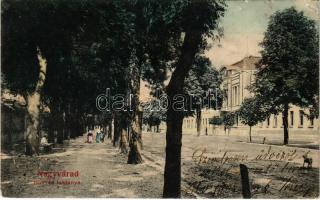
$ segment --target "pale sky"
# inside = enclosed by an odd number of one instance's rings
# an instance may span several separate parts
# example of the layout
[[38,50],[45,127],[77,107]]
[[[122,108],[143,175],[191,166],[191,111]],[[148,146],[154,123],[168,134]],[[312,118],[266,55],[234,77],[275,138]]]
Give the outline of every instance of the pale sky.
[[269,18],[272,14],[278,10],[282,10],[289,7],[294,6],[300,11],[304,11],[304,14],[314,19],[319,19],[316,8],[319,7],[319,2],[314,0],[234,0],[232,1],[227,1],[227,10],[224,17],[221,21],[221,25],[224,29],[224,35],[219,42],[217,41],[213,43],[213,47],[206,54],[211,60],[214,65],[218,68],[222,65],[229,65],[240,60],[247,55],[260,56],[259,52],[261,49],[258,44],[263,40],[263,35],[266,30]]

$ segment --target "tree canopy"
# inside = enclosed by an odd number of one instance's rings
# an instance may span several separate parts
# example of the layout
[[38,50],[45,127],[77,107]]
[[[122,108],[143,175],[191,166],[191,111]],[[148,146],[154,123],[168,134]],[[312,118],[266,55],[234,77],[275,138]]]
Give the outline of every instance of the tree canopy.
[[311,107],[311,111],[315,111],[318,106],[319,76],[318,78],[319,71],[318,64],[319,60],[318,35],[314,20],[312,20],[305,16],[303,12],[298,11],[293,7],[281,11],[277,11],[270,19],[267,30],[261,45],[263,49],[261,52],[262,58],[259,64],[259,69],[256,78],[256,82],[253,88],[253,92],[263,99],[263,101],[269,104],[269,113],[275,113],[282,112],[284,128],[284,144],[288,144],[288,111],[291,105],[296,105],[302,107]]
[[254,85],[254,92],[258,94],[268,102],[272,103],[274,109],[279,110],[283,105],[288,103],[304,107],[314,105],[314,102],[318,95],[318,74],[319,70],[318,65],[319,52],[318,43],[318,36],[315,21],[309,19],[301,12],[292,7],[281,11],[277,11],[271,18],[264,38],[261,44],[263,48],[261,52],[262,58],[259,64],[260,68],[257,74],[256,82]]

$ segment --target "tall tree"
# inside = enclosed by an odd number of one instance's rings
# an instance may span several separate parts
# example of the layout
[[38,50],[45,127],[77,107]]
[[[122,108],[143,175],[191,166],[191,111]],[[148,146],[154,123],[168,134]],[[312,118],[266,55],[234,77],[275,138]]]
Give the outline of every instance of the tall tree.
[[159,132],[159,126],[161,122],[166,120],[166,109],[163,108],[161,104],[161,101],[157,99],[154,99],[150,101],[142,104],[143,110],[143,123],[147,125],[151,128],[155,126],[157,127],[156,132]]
[[307,107],[311,105],[315,105],[318,95],[319,86],[318,85],[319,75],[318,60],[319,56],[318,39],[317,31],[314,20],[309,19],[301,12],[292,7],[281,11],[277,11],[270,19],[268,27],[261,45],[263,49],[261,53],[262,58],[259,64],[259,69],[253,91],[264,99],[264,101],[270,103],[270,112],[273,113],[281,112],[283,121],[284,145],[288,144],[289,139],[288,122],[288,111],[291,105],[295,105],[303,107]]
[[[22,94],[26,100],[29,108],[30,121],[27,140],[26,153],[30,155],[34,154],[36,148],[39,144],[38,127],[38,108],[44,95],[46,85],[50,77],[52,68],[51,61],[56,60],[62,60],[57,55],[66,55],[61,46],[65,47],[69,44],[66,39],[71,32],[75,30],[74,21],[60,21],[60,19],[66,16],[61,12],[56,15],[59,11],[59,7],[57,2],[45,2],[34,0],[29,0],[25,1],[4,1],[2,5],[3,41],[3,52],[5,52],[2,56],[2,71],[7,82],[6,86],[14,93]],[[73,15],[72,10],[66,9],[67,13]]]
[[230,133],[230,131],[232,127],[235,123],[235,120],[236,114],[237,113],[233,112],[223,111],[225,112],[221,112],[222,119],[225,131],[225,135],[227,130],[228,130],[228,136]]
[[[196,1],[186,1],[181,5],[173,10],[169,12],[172,15],[177,17],[181,23],[184,34],[183,40],[177,61],[174,65],[174,69],[169,83],[166,89],[169,103],[167,112],[166,153],[163,197],[170,198],[177,198],[181,196],[181,156],[182,134],[183,111],[175,108],[176,95],[183,93],[184,81],[194,61],[196,54],[205,46],[207,37],[212,37],[215,30],[217,30],[218,24],[218,20],[223,14],[225,10],[225,6],[224,1],[200,1],[194,0]],[[177,10],[181,12],[176,13]]]
[[55,127],[58,131],[58,141],[62,143],[65,136],[77,136],[83,131],[82,120],[90,114],[97,114],[95,98],[109,87],[115,91],[124,93],[126,82],[121,74],[128,65],[131,49],[127,47],[130,42],[130,17],[125,13],[123,4],[119,1],[106,2],[90,1],[67,1],[63,0],[53,1],[25,0],[27,1],[6,1],[2,4],[3,28],[3,44],[4,52],[2,62],[3,72],[8,83],[7,85],[12,92],[23,94],[32,94],[37,84],[40,69],[37,59],[37,47],[41,50],[42,56],[46,58],[47,64],[46,77],[41,96],[41,100],[50,107],[52,119],[51,127]]
[[215,108],[218,104],[221,104],[221,100],[220,95],[221,97],[220,85],[222,81],[221,77],[219,76],[219,72],[213,67],[209,58],[202,56],[197,55],[191,69],[185,82],[185,90],[187,94],[192,100],[192,105],[190,105],[192,109],[195,109],[197,130],[197,135],[200,136],[201,132],[201,110],[206,107],[207,108]]
[[223,119],[219,116],[215,116],[209,119],[209,124],[212,124],[213,128],[213,134],[215,134],[215,130],[216,126],[219,126],[223,124]]
[[268,115],[268,108],[264,106],[263,102],[261,100],[257,95],[256,97],[247,99],[245,99],[240,108],[236,112],[240,118],[240,121],[244,124],[249,126],[249,139],[250,143],[252,141],[251,132],[252,126],[254,126],[260,122],[264,121]]

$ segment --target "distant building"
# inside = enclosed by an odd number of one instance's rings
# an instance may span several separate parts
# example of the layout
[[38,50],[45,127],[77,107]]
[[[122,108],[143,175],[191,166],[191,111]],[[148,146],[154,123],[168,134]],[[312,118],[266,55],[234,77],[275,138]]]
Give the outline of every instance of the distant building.
[[255,64],[261,59],[259,57],[249,56],[229,66],[223,67],[220,71],[223,76],[222,90],[223,92],[223,99],[222,110],[227,111],[233,111],[238,109],[245,98],[251,97],[254,95],[247,89],[255,80],[255,76],[256,68]]
[[[260,57],[248,56],[237,62],[229,66],[227,66],[221,69],[221,73],[223,74],[223,78],[222,89],[224,94],[223,99],[222,111],[234,111],[238,110],[245,98],[252,97],[254,94],[250,92],[248,88],[251,84],[255,82],[256,77],[255,75],[257,71],[256,64],[260,59]],[[303,109],[293,105],[291,105],[289,111],[289,117],[288,121],[290,129],[301,130],[315,130],[318,128],[315,124],[315,119],[309,119],[303,115],[303,112],[308,113],[308,109]],[[277,115],[272,115],[268,117],[265,121],[257,125],[256,128],[275,129],[283,129],[282,120],[282,114],[280,113]],[[236,116],[234,127],[241,127],[246,126],[240,123],[240,119]]]
[[[221,68],[220,71],[223,77],[221,88],[223,92],[223,101],[221,111],[235,111],[239,109],[245,98],[253,97],[255,95],[249,91],[248,87],[255,82],[257,69],[256,64],[260,59],[260,57],[252,56],[248,56],[237,62],[228,66]],[[294,131],[317,131],[319,128],[319,119],[308,119],[302,112],[309,113],[308,109],[304,109],[291,105],[289,111],[288,121],[290,129]],[[282,114],[280,113],[277,115],[271,115],[264,121],[255,126],[254,129],[259,130],[283,130],[282,121]],[[203,109],[201,122],[202,124],[202,129],[201,133],[203,134],[206,128],[212,132],[213,126],[209,124],[209,119],[214,116],[218,116],[220,112],[212,109]],[[196,121],[194,116],[190,117],[184,118],[183,125],[183,132],[186,133],[190,132],[192,133],[196,133]],[[239,117],[236,117],[233,128],[240,130],[246,130],[249,128],[241,123]]]
[[[219,116],[219,111],[211,109],[202,109],[201,116],[201,135],[204,135],[206,130],[207,130],[208,134],[211,134],[212,132],[213,126],[210,124],[209,123],[210,118],[211,118],[214,116]],[[196,120],[195,116],[191,116],[189,117],[185,117],[183,121],[183,127],[182,127],[184,135],[186,133],[197,133],[197,129]]]

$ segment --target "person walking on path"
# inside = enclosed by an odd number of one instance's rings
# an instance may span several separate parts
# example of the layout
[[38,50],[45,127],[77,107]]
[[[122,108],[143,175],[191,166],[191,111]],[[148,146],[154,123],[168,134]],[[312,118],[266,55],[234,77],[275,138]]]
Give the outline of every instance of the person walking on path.
[[101,134],[100,131],[97,131],[96,136],[96,143],[100,143],[101,138]]
[[87,141],[88,143],[92,143],[93,141],[93,135],[91,131],[89,131],[87,135]]

